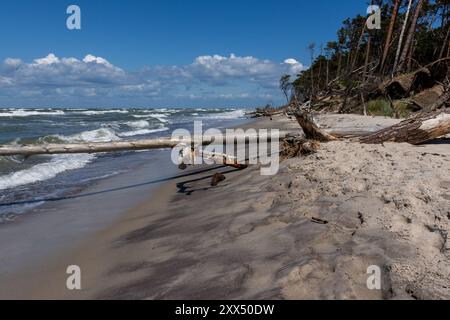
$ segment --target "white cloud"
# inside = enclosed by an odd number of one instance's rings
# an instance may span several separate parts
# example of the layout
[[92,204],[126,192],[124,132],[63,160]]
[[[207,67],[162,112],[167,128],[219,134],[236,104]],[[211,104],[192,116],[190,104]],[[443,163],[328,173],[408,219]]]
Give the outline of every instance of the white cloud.
[[219,78],[228,77],[232,78],[241,77],[249,77],[273,75],[277,70],[277,65],[269,60],[260,60],[252,56],[240,57],[232,54],[228,57],[218,55],[197,57],[194,62],[190,67],[191,71],[195,74],[201,77]]
[[294,75],[296,75],[305,69],[304,65],[299,62],[295,59],[293,58],[289,58],[284,61],[284,64],[289,66],[289,74]]
[[7,66],[14,67],[18,67],[21,63],[22,65],[22,61],[19,59],[7,58],[6,60],[5,58],[4,64]]
[[13,85],[13,82],[11,78],[0,76],[0,87],[5,87]]
[[279,78],[286,73],[294,75],[304,69],[303,65],[294,58],[285,59],[282,63],[269,60],[259,59],[252,56],[237,56],[233,54],[228,56],[214,55],[199,56],[190,64],[182,66],[169,66],[147,67],[137,72],[126,71],[114,65],[105,58],[87,54],[82,60],[72,57],[59,57],[51,53],[45,57],[36,59],[31,63],[26,63],[19,59],[7,58],[0,67],[0,102],[4,96],[16,96],[19,102],[21,96],[34,97],[40,96],[42,100],[53,101],[64,98],[64,101],[77,101],[81,97],[95,101],[108,98],[139,99],[151,99],[161,101],[171,101],[176,98],[187,97],[204,101],[208,99],[220,99],[228,101],[235,99],[261,100],[281,96],[278,87]]
[[57,63],[60,61],[58,57],[57,57],[52,53],[50,53],[50,54],[43,58],[37,59],[34,60],[36,65],[50,65],[56,63]]
[[101,57],[97,57],[90,54],[87,54],[83,60],[83,62],[88,63],[93,63],[102,64],[109,67],[112,67],[112,65],[105,59]]

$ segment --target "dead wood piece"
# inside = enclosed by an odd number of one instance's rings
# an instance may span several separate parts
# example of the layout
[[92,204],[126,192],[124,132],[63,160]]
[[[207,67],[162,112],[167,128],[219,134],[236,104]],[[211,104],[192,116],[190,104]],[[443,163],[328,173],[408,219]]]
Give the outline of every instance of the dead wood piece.
[[430,106],[430,110],[436,110],[440,108],[450,107],[450,90],[446,90],[448,91],[442,95],[434,104]]
[[411,73],[413,74],[405,74],[395,78],[391,81],[389,82],[385,88],[385,91],[387,95],[394,99],[401,98],[402,98],[409,94],[415,78],[415,74]]
[[325,142],[337,140],[337,138],[329,134],[323,130],[318,127],[314,120],[312,114],[305,112],[296,112],[295,116],[304,133],[306,138],[311,140],[315,140],[321,142]]
[[306,156],[315,153],[318,149],[320,145],[317,141],[308,140],[301,138],[286,138],[282,143],[280,155],[283,160],[294,158],[302,156]]
[[212,178],[211,182],[211,186],[216,186],[221,182],[225,180],[227,178],[221,173],[215,173]]
[[[0,145],[0,156],[7,156],[22,155],[27,156],[49,154],[68,154],[116,152],[158,149],[165,148],[173,148],[179,145],[199,145],[222,144],[227,143],[225,135],[219,139],[213,136],[195,136],[189,139],[178,139],[168,138],[146,139],[131,141],[119,141],[101,142],[79,143],[62,144],[20,145]],[[262,139],[267,139],[268,142],[272,141],[272,134],[266,135],[246,135],[242,136],[236,135],[236,139],[242,143],[258,142]],[[276,137],[277,140],[285,138],[288,132],[281,131]]]
[[432,78],[437,82],[444,82],[444,81],[448,74],[449,70],[449,65],[448,61],[441,61],[439,62],[434,64],[429,67],[431,72]]
[[[450,134],[450,110],[446,109],[443,110],[420,114],[416,116],[403,121],[398,124],[367,135],[358,137],[357,141],[361,143],[372,144],[379,144],[387,142],[409,143],[415,145],[423,143],[427,141],[435,139],[445,135]],[[325,132],[317,127],[312,118],[312,116],[304,112],[296,114],[297,120],[304,131],[307,138],[323,142],[339,140],[339,138],[331,134]]]
[[329,222],[326,220],[314,217],[312,217],[311,220],[311,222],[324,225],[328,224]]
[[417,95],[416,95],[412,101],[412,102],[422,110],[425,111],[432,111],[434,108],[435,103],[436,103],[445,92],[445,89],[443,85],[435,85],[435,86],[429,89],[423,91]]
[[450,133],[450,111],[445,110],[443,111],[437,111],[416,116],[401,122],[398,124],[384,129],[359,139],[360,143],[377,144],[387,142],[409,143],[415,145],[423,143],[427,141],[435,139]]
[[418,70],[414,73],[414,79],[410,89],[410,91],[414,91],[418,92],[428,88],[431,88],[436,83],[435,79],[434,79],[430,69],[425,67]]

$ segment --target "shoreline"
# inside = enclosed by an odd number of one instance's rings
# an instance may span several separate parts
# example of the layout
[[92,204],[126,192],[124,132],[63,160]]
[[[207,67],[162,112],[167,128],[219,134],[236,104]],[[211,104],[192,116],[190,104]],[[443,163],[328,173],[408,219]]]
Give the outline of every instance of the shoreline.
[[[56,197],[50,197],[43,204],[16,217],[14,221],[0,224],[0,250],[3,254],[0,260],[0,298],[10,299],[14,297],[21,298],[28,295],[29,288],[34,286],[41,287],[35,278],[46,274],[48,268],[67,252],[74,251],[85,242],[84,237],[89,238],[121,220],[131,208],[144,201],[168,181],[191,174],[194,169],[190,168],[182,172],[170,162],[170,150],[155,150],[139,154],[139,158],[146,156],[149,160],[148,164],[141,164],[133,170],[126,171],[108,178],[97,180],[75,193]],[[227,120],[229,127],[252,123],[251,119]],[[126,162],[126,156],[120,159],[120,163]],[[77,173],[70,173],[73,177]]]
[[[228,168],[195,168],[191,176],[185,175],[162,185],[153,194],[131,208],[115,223],[87,239],[75,249],[54,259],[34,284],[13,281],[22,298],[35,299],[268,299],[445,299],[450,297],[450,265],[449,261],[450,245],[445,236],[450,229],[450,180],[448,174],[450,167],[449,140],[444,140],[437,144],[414,146],[403,144],[361,145],[345,141],[322,144],[317,154],[307,157],[290,159],[283,162],[277,175],[272,177],[261,177],[257,165],[240,171]],[[326,115],[318,117],[323,127],[345,130],[365,126],[374,129],[388,125],[397,120],[351,115]],[[82,291],[67,291],[65,268],[71,264],[80,265],[82,272]],[[367,268],[374,264],[382,269],[382,290],[367,289]],[[295,122],[275,117],[273,121],[258,119],[250,124],[257,127],[298,126]],[[226,170],[226,179],[214,188],[210,184],[212,174]]]

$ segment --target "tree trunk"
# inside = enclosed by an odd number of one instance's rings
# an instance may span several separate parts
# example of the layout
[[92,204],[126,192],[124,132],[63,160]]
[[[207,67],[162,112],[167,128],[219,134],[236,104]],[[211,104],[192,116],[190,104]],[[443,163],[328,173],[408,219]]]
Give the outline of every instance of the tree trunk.
[[[87,143],[57,144],[33,145],[8,145],[0,146],[0,156],[8,156],[21,155],[26,156],[52,154],[64,154],[95,153],[111,152],[132,151],[157,149],[166,148],[173,148],[181,144],[188,146],[192,144],[197,145],[223,144],[228,143],[224,135],[222,140],[218,140],[213,136],[205,136],[203,137],[194,137],[188,140],[167,138],[151,139],[147,139],[132,141],[99,142]],[[257,142],[261,139],[266,139],[268,142],[272,140],[272,136],[270,134],[261,136],[250,135],[244,136],[237,136],[234,138],[243,143]],[[281,139],[287,136],[289,132],[280,132],[279,137]]]
[[327,59],[326,70],[326,86],[328,86],[329,80],[329,59]]
[[337,73],[336,77],[339,77],[341,74],[342,57],[342,52],[340,51],[339,50],[338,65]]
[[427,141],[435,139],[450,133],[450,111],[436,111],[408,119],[398,124],[379,131],[373,134],[363,137],[358,140],[362,143],[371,144],[378,144],[388,142],[409,143],[415,145],[423,143]]
[[412,4],[412,0],[409,0],[409,2],[405,18],[401,33],[399,39],[399,41],[396,53],[394,64],[392,72],[392,76],[394,76],[397,70],[399,59],[402,47],[404,35],[406,30],[407,25]]
[[390,23],[386,40],[383,52],[380,69],[382,73],[383,72],[391,44],[395,24],[399,10],[401,0],[395,0],[394,8],[393,11]]
[[367,75],[367,69],[369,61],[370,56],[371,44],[371,38],[370,33],[369,31],[367,47],[366,53],[364,66],[363,73],[363,85],[366,81]]
[[322,142],[326,142],[330,141],[337,140],[337,138],[327,133],[318,127],[314,120],[312,115],[307,112],[296,112],[295,116],[304,133],[306,138],[309,139],[318,141]]
[[[409,143],[415,145],[450,134],[450,110],[443,110],[420,115],[403,121],[398,124],[381,130],[374,133],[358,137],[356,141],[365,144],[380,144],[386,142]],[[311,115],[304,113],[297,113],[296,117],[305,134],[306,138],[323,142],[335,141],[340,139],[334,134],[328,133],[318,127],[315,123]]]
[[[440,107],[441,99],[443,100],[442,105],[446,100],[445,90],[444,85],[438,84],[433,87],[425,90],[415,96],[412,101],[414,105],[418,106],[422,111],[434,111]],[[446,93],[448,94],[450,92],[450,91]]]
[[418,0],[418,2],[413,18],[411,22],[410,28],[406,38],[405,45],[402,54],[400,58],[399,69],[402,70],[407,59],[408,55],[416,29],[417,23],[424,1],[422,0]]
[[357,46],[355,50],[355,55],[352,63],[350,72],[352,72],[354,69],[356,65],[358,59],[360,47],[364,36],[364,34],[366,30],[366,24],[364,24],[358,41]]

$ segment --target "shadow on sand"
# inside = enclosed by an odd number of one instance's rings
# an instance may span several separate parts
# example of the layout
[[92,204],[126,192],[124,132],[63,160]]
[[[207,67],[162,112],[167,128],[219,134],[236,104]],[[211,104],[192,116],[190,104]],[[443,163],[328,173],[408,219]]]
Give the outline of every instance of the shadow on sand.
[[[209,172],[215,170],[226,168],[226,166],[216,166],[204,169],[192,171],[184,174],[180,174],[162,178],[160,178],[137,184],[130,185],[113,188],[94,192],[72,195],[57,197],[41,198],[29,200],[17,201],[5,203],[0,203],[0,207],[5,207],[9,206],[30,204],[42,202],[54,202],[66,200],[84,198],[107,193],[126,190],[154,184],[166,182],[203,173]],[[204,177],[179,183],[182,185],[190,182],[210,178],[213,176],[207,176],[209,177]],[[229,173],[234,171],[238,171],[240,169],[231,169],[222,173]]]

